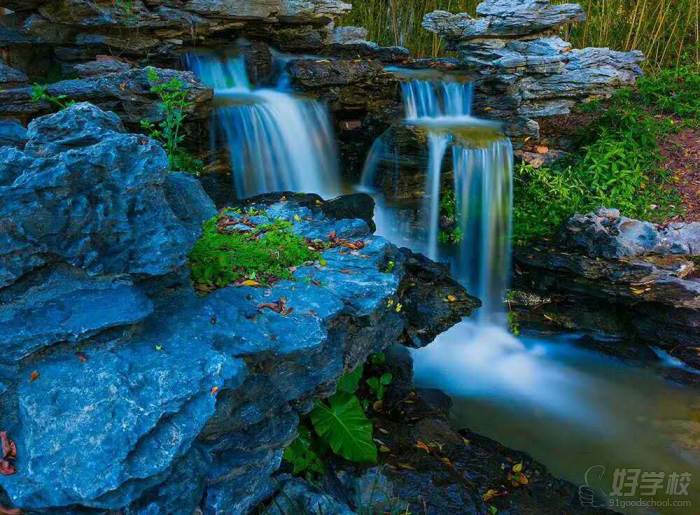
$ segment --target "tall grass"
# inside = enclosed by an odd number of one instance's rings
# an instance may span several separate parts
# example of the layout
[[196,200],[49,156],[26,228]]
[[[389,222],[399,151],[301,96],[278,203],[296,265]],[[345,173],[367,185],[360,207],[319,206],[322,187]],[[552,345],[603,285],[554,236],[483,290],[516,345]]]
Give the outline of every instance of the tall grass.
[[[640,49],[647,55],[647,67],[652,70],[683,65],[692,65],[700,70],[700,0],[578,0],[588,14],[588,21],[564,30],[562,36],[572,42],[576,47],[601,46],[621,50]],[[418,56],[437,56],[444,54],[444,47],[439,38],[421,28],[421,22],[424,14],[437,9],[474,14],[476,6],[481,0],[354,0],[353,11],[343,22],[347,24],[361,25],[369,29],[371,38],[384,45],[400,45],[408,47]],[[564,3],[568,0],[554,0],[554,3]]]

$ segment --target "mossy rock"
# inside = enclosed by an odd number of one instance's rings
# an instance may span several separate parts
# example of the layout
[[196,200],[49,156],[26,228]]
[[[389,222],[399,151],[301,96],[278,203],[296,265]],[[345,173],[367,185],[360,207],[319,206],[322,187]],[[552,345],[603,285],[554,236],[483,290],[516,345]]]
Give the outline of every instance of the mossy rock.
[[262,283],[269,283],[279,279],[291,279],[293,268],[318,259],[320,254],[304,239],[293,232],[291,222],[271,219],[254,211],[245,212],[229,209],[223,211],[205,223],[202,236],[195,244],[190,254],[190,262],[193,283],[204,289],[215,287],[223,287],[233,283],[250,280]]

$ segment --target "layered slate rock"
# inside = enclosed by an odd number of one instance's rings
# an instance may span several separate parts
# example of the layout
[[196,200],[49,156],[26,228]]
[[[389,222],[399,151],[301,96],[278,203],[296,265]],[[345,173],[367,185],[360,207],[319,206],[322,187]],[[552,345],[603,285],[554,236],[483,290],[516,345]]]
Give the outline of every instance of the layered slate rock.
[[63,0],[20,2],[13,0],[0,0],[0,7],[6,7],[16,12],[2,17],[3,29],[0,33],[0,45],[26,45],[55,47],[58,61],[65,64],[93,59],[100,54],[109,55],[118,49],[119,55],[133,57],[142,60],[165,59],[176,63],[181,51],[220,38],[235,41],[236,37],[263,36],[268,40],[277,38],[277,42],[303,46],[310,50],[318,48],[330,42],[333,20],[351,9],[351,5],[339,0],[194,0],[182,1],[136,0],[129,2],[118,2],[98,0]]
[[615,209],[601,209],[595,213],[573,216],[564,227],[556,245],[533,246],[517,250],[515,256],[518,269],[517,280],[520,286],[547,294],[565,307],[570,304],[587,307],[587,311],[601,311],[597,318],[611,318],[611,322],[600,322],[600,326],[625,327],[638,338],[666,349],[674,356],[700,368],[697,351],[700,347],[700,274],[697,268],[697,260],[700,255],[700,223],[677,223],[661,226],[624,217]]
[[477,19],[463,13],[454,15],[441,10],[425,15],[423,27],[445,38],[449,48],[458,51],[461,66],[477,71],[475,104],[477,111],[486,116],[506,120],[506,132],[516,139],[516,145],[528,137],[536,141],[539,137],[538,118],[568,114],[575,104],[590,99],[610,96],[616,88],[634,84],[641,71],[638,64],[644,59],[640,51],[620,52],[604,48],[572,49],[571,45],[556,35],[557,29],[567,24],[585,20],[585,13],[578,4],[553,5],[549,0],[486,0],[477,7]]
[[[360,251],[332,245],[322,253],[323,260],[297,267],[292,278],[264,287],[230,285],[204,295],[196,293],[188,278],[187,256],[205,221],[216,212],[196,179],[168,171],[165,151],[147,136],[126,133],[118,117],[89,104],[79,104],[31,123],[25,150],[0,148],[0,225],[3,235],[0,295],[0,426],[17,444],[16,474],[0,476],[0,485],[13,505],[34,513],[120,510],[126,513],[191,513],[201,507],[205,513],[246,513],[281,487],[271,476],[280,466],[283,449],[295,436],[299,416],[312,408],[314,398],[331,394],[339,376],[393,342],[423,343],[477,306],[475,301],[439,267],[370,233],[371,198],[363,197],[327,202],[316,196],[279,195],[251,199],[257,215],[269,221],[287,220],[299,236],[312,239],[344,238],[364,242]],[[287,308],[281,313],[267,307],[283,299]],[[445,303],[446,295],[456,296],[457,302]]]
[[[87,78],[60,81],[47,86],[47,93],[52,96],[64,98],[66,102],[90,102],[103,109],[117,113],[123,121],[131,126],[138,126],[142,120],[161,121],[164,114],[157,95],[151,91],[153,85],[148,77],[148,69],[128,69],[124,72],[105,69],[89,72]],[[182,82],[191,106],[186,113],[189,119],[198,120],[206,120],[209,116],[213,92],[198,81],[192,73],[166,69],[155,69],[160,82],[167,82],[175,78]],[[49,102],[33,102],[31,86],[0,91],[0,116],[8,116],[29,119],[56,109]],[[83,73],[87,71],[88,67],[82,67]]]
[[426,15],[423,24],[426,29],[444,36],[451,42],[458,42],[471,39],[494,38],[529,35],[538,32],[548,31],[576,21],[584,21],[586,17],[583,8],[577,4],[552,5],[549,0],[486,0],[477,6],[476,13],[479,17],[475,19],[465,13],[453,14],[446,11],[435,11]]

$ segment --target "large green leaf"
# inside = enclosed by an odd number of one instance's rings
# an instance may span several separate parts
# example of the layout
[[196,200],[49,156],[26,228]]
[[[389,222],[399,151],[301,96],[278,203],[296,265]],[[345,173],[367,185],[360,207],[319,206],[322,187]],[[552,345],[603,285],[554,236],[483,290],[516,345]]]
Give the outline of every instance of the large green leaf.
[[373,428],[372,424],[363,411],[357,396],[342,392],[340,392],[328,399],[328,403],[318,401],[310,416],[314,428],[319,437],[328,443],[333,452],[350,461],[359,462],[376,462],[377,456],[377,449],[373,439]]

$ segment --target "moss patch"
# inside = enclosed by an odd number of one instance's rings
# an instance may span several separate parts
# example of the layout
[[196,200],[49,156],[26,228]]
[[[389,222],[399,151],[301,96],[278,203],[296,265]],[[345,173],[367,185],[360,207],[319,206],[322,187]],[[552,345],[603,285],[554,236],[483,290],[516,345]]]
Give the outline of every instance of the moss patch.
[[293,223],[281,220],[272,220],[253,213],[244,214],[234,210],[225,210],[205,223],[202,237],[197,241],[190,254],[192,280],[200,288],[222,287],[247,280],[268,284],[280,279],[291,279],[293,268],[319,258],[319,253],[310,246],[305,239],[292,232]]

